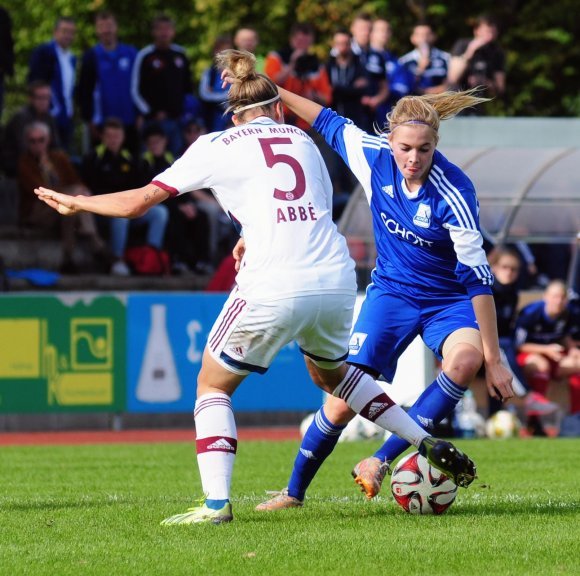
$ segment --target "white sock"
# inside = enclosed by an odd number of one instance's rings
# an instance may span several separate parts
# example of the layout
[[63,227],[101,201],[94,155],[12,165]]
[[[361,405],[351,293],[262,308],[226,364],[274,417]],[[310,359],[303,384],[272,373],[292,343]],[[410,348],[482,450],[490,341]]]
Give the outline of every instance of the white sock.
[[197,460],[204,493],[207,499],[223,500],[229,499],[231,479],[237,446],[237,432],[230,398],[227,394],[215,393],[201,395],[196,402],[194,414],[196,431],[196,440]]
[[349,366],[346,376],[334,391],[333,395],[344,400],[352,410],[381,427],[392,432],[412,444],[418,447],[423,439],[430,435],[422,428],[399,406],[389,397],[370,375],[354,366]]

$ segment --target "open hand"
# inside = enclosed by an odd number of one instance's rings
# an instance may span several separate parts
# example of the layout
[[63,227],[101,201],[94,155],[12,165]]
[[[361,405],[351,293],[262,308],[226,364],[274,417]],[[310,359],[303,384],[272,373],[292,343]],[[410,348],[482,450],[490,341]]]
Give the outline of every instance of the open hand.
[[79,211],[79,209],[75,207],[75,201],[74,197],[51,190],[43,187],[33,189],[38,198],[42,201],[62,215],[67,216],[73,215]]

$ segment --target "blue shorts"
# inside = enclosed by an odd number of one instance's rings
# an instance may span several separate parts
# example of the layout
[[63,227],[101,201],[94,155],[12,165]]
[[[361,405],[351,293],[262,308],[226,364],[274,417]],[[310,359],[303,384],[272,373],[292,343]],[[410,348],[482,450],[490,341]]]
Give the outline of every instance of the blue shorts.
[[441,359],[441,352],[444,341],[453,332],[462,328],[470,328],[479,329],[471,301],[467,295],[455,294],[444,296],[424,293],[410,286],[389,282],[387,289],[371,284],[369,286],[357,320],[352,330],[347,362],[367,367],[382,375],[391,383],[395,374],[398,359],[411,342],[419,335],[436,356]]

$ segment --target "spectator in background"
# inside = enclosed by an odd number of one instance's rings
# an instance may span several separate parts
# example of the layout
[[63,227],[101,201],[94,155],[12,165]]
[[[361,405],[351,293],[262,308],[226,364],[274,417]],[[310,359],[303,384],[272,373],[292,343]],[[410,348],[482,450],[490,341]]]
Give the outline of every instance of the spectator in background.
[[352,36],[352,51],[358,56],[366,71],[368,83],[367,92],[361,100],[365,114],[364,121],[357,125],[365,130],[372,132],[378,108],[386,101],[388,94],[388,87],[385,72],[386,65],[382,55],[371,47],[370,41],[372,26],[372,17],[366,13],[359,13],[352,22],[350,28]]
[[50,213],[51,209],[38,203],[33,191],[39,186],[57,186],[67,194],[89,196],[90,192],[82,182],[69,157],[64,151],[50,148],[50,127],[44,123],[36,121],[27,125],[24,130],[24,143],[25,149],[18,161],[18,180],[20,191],[20,225],[51,233],[58,232],[62,242],[62,256],[61,273],[73,273],[79,270],[73,259],[78,234],[87,237],[96,260],[101,261],[106,258],[105,243],[98,234],[94,216],[90,214],[78,214],[70,222]]
[[99,133],[105,119],[115,117],[123,122],[125,133],[125,145],[135,154],[138,150],[138,139],[136,129],[136,108],[131,95],[131,78],[137,52],[135,47],[118,42],[118,26],[116,18],[112,12],[104,11],[98,13],[95,18],[95,31],[98,43],[83,53],[78,89],[78,95],[81,117],[88,127],[92,147],[99,140]]
[[[357,124],[366,122],[366,117],[361,100],[367,92],[369,84],[365,68],[360,59],[352,50],[352,37],[347,29],[338,29],[333,36],[331,54],[326,65],[326,69],[332,88],[332,108],[343,116],[348,118]],[[338,155],[334,154],[331,162],[327,163],[333,186],[333,220],[337,220],[340,216],[356,183],[352,174],[344,162]]]
[[[512,384],[516,395],[524,400],[523,407],[530,431],[536,435],[545,435],[540,417],[556,413],[559,409],[557,404],[548,401],[544,395],[530,389],[525,376],[516,359],[515,326],[518,309],[519,298],[518,279],[521,269],[521,261],[518,252],[512,248],[499,246],[495,248],[490,258],[491,269],[495,278],[492,288],[497,319],[499,343],[505,366],[509,366],[513,376]],[[503,408],[502,402],[489,396],[489,416]]]
[[[289,45],[277,51],[271,52],[267,55],[265,63],[265,73],[278,85],[288,90],[301,95],[325,106],[330,104],[332,96],[332,90],[325,67],[321,64],[318,58],[311,50],[315,39],[314,27],[307,23],[296,23],[291,28],[290,32]],[[288,110],[285,111],[286,122],[297,126],[304,130],[309,132],[310,126]]]
[[425,22],[415,24],[410,37],[411,44],[415,47],[412,51],[404,55],[399,59],[399,63],[406,71],[406,94],[434,94],[444,92],[447,87],[447,78],[450,54],[435,47],[437,37],[431,25]]
[[[166,234],[166,245],[171,258],[172,273],[185,274],[195,271],[197,267],[205,266],[208,259],[208,220],[206,214],[198,210],[194,196],[190,193],[181,195],[168,201],[166,205],[169,212],[169,219]],[[144,134],[145,151],[142,157],[143,182],[150,182],[159,174],[172,165],[175,159],[171,152],[167,150],[167,137],[160,126],[150,125]]]
[[[497,39],[499,32],[497,23],[493,17],[487,15],[483,15],[477,18],[473,31],[473,38],[458,40],[453,47],[448,76],[448,83],[452,89],[468,89],[480,86],[485,88],[484,96],[491,97],[502,97],[505,91],[505,54]],[[467,113],[474,115],[483,114],[483,107],[477,107]]]
[[[101,143],[83,159],[83,178],[94,194],[103,194],[122,189],[134,189],[142,186],[142,177],[138,163],[127,149],[123,148],[125,134],[123,123],[117,119],[107,119],[103,125]],[[124,258],[129,238],[130,227],[146,227],[146,243],[160,250],[163,245],[168,217],[168,211],[166,205],[156,205],[144,215],[135,219],[119,218],[106,219],[109,226],[109,244],[113,259],[111,270],[112,275],[125,276],[130,275],[130,270]]]
[[69,153],[72,147],[74,131],[74,104],[73,99],[76,76],[76,56],[70,51],[76,35],[76,24],[72,18],[59,17],[55,25],[52,41],[41,45],[34,49],[31,56],[28,77],[28,83],[39,79],[51,85],[52,93],[51,114],[55,117],[58,129],[60,143]]
[[168,138],[168,149],[175,155],[181,154],[182,146],[180,120],[183,114],[186,96],[192,92],[190,65],[184,48],[173,43],[176,33],[174,21],[165,14],[155,18],[152,25],[153,43],[140,51],[137,56],[132,77],[132,91],[133,99],[140,113],[145,120],[145,126],[153,122],[160,123]]
[[333,36],[331,53],[326,65],[327,72],[332,88],[332,107],[340,114],[350,119],[355,123],[363,121],[363,108],[361,102],[362,97],[366,94],[369,84],[365,68],[360,59],[352,50],[352,35],[345,29],[338,29]]
[[243,26],[236,31],[233,39],[234,47],[239,50],[245,50],[255,55],[256,59],[256,71],[259,73],[264,73],[265,60],[264,57],[256,53],[259,45],[259,35],[256,29],[250,26]]
[[42,81],[34,81],[28,87],[28,103],[21,108],[10,118],[5,127],[2,136],[2,161],[5,173],[10,177],[16,177],[17,171],[18,159],[27,148],[25,137],[25,128],[34,122],[42,122],[48,126],[50,134],[49,145],[50,149],[59,148],[58,132],[56,122],[50,113],[51,91],[50,85]]
[[9,13],[2,7],[0,7],[0,121],[2,116],[4,99],[4,84],[6,76],[12,76],[14,72],[14,45],[12,35],[12,22]]
[[[547,286],[542,300],[527,305],[519,313],[516,324],[516,342],[518,346],[518,361],[532,389],[546,396],[551,381],[557,382],[572,377],[576,380],[580,375],[580,351],[573,337],[577,320],[574,315],[574,309],[569,306],[566,284],[560,280],[553,280]],[[580,399],[574,397],[570,404],[578,407]],[[569,391],[573,394],[578,394],[578,388],[572,386]]]
[[405,81],[405,69],[400,66],[398,62],[398,57],[389,49],[389,45],[392,34],[391,24],[385,19],[379,18],[373,21],[370,37],[370,47],[382,56],[385,66],[385,76],[387,81],[388,95],[385,101],[379,105],[377,109],[376,118],[377,123],[381,128],[385,123],[386,115],[401,97],[406,93],[407,85]]
[[[228,94],[228,87],[224,88],[220,73],[215,64],[213,64],[204,70],[202,74],[199,86],[199,97],[202,104],[202,115],[208,132],[221,131],[231,126],[231,114],[226,114],[225,111]],[[232,48],[232,41],[230,36],[225,35],[218,37],[214,43],[213,50],[213,56],[223,50]]]

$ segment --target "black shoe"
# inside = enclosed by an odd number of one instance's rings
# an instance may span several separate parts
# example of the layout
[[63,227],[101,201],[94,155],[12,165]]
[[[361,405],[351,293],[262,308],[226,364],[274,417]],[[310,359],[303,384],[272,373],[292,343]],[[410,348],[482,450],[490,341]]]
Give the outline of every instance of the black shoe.
[[418,449],[420,454],[428,460],[431,465],[438,469],[451,479],[458,486],[466,488],[471,484],[476,477],[476,467],[473,461],[450,442],[438,439],[428,436],[423,440]]

